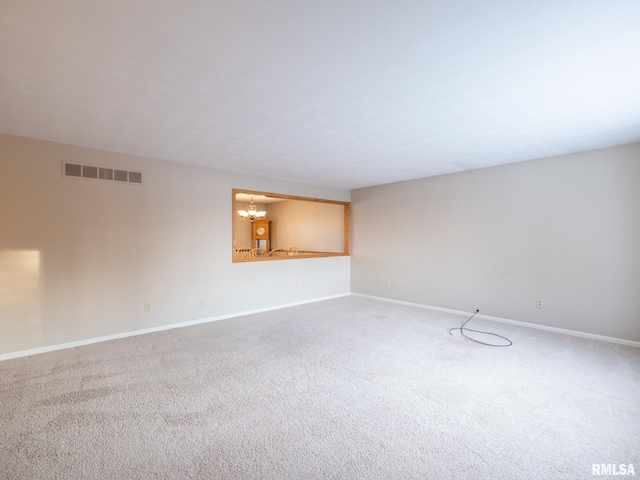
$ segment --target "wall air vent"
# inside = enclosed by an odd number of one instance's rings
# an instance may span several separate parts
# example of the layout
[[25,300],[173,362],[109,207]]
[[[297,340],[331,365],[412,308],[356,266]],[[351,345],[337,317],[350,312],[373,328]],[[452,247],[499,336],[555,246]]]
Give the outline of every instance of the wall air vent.
[[104,180],[113,180],[113,169],[100,167],[99,170],[99,179]]
[[111,168],[92,165],[80,164],[63,161],[63,177],[70,177],[92,179],[102,181],[125,183],[131,184],[142,185],[142,172]]
[[97,179],[98,177],[98,167],[93,166],[83,165],[82,168],[82,176],[85,178],[90,178]]
[[68,163],[64,162],[64,175],[66,176],[77,177],[81,177],[82,175],[82,165],[78,164]]
[[129,178],[128,178],[130,183],[142,184],[142,174],[141,172],[129,171]]
[[128,182],[128,172],[129,171],[116,169],[115,171],[114,169],[114,180],[120,182]]

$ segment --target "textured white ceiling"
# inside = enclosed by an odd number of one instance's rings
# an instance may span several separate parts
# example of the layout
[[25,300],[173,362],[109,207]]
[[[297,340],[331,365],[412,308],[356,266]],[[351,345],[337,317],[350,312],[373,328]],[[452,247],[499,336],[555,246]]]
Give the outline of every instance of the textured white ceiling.
[[290,0],[0,0],[0,132],[214,167],[349,189],[626,143],[640,141],[640,0],[493,0],[344,1]]

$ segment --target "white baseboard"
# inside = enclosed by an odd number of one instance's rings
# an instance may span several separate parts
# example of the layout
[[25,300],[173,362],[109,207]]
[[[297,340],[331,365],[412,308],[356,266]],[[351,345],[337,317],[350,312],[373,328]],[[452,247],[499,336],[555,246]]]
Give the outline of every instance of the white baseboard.
[[[515,325],[529,328],[563,334],[573,336],[602,341],[640,348],[640,342],[600,335],[548,326],[491,316],[481,314],[477,314],[476,318]],[[357,293],[352,293],[351,295],[369,298],[394,303],[418,307],[438,311],[461,315],[469,316],[474,312],[467,312],[432,306],[416,303]]]
[[222,320],[263,312],[275,310],[310,303],[342,297],[351,295],[349,293],[341,294],[297,302],[239,312],[218,316],[205,318],[186,322],[172,324],[104,336],[60,344],[1,354],[0,355],[0,361],[34,355],[59,350],[88,345],[101,342],[173,329],[197,325]]

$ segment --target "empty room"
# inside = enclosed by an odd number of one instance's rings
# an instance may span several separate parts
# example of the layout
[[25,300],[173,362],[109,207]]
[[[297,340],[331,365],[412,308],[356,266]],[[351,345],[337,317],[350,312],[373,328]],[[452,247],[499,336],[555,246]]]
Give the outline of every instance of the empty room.
[[349,1],[345,2],[192,0],[80,1],[0,1],[0,479],[574,479],[640,475],[640,33],[640,3],[633,1]]

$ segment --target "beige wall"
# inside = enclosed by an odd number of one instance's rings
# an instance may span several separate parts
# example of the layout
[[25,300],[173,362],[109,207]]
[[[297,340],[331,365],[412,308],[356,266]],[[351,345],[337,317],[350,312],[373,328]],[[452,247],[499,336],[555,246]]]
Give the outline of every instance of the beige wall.
[[300,250],[343,253],[344,249],[344,206],[310,201],[287,200],[269,205],[268,217],[271,221],[272,248],[285,248],[296,247]]
[[[487,315],[640,342],[640,144],[623,146],[356,190],[352,192],[352,292],[361,293],[463,311],[479,311]],[[535,308],[538,297],[544,300],[543,308]],[[388,279],[392,286],[384,287]]]
[[[349,191],[305,185],[54,143],[0,135],[0,354],[65,343],[342,294],[349,293],[350,257],[318,258],[279,262],[232,263],[231,234],[231,188],[238,188],[349,201]],[[144,186],[125,185],[95,180],[62,178],[61,163],[63,159],[68,161],[141,170],[144,174]],[[152,311],[144,312],[145,302],[150,302]],[[249,287],[253,295],[245,295]]]

